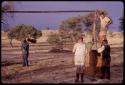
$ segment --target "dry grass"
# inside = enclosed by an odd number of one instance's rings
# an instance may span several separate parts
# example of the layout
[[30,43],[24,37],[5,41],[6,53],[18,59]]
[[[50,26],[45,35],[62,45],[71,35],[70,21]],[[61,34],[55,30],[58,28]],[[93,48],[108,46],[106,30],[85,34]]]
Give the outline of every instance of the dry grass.
[[[22,60],[20,48],[16,43],[14,46],[14,48],[10,48],[9,44],[7,40],[2,40],[2,46],[1,50],[2,55],[1,60],[2,58],[1,77],[2,75],[1,79],[3,83],[74,83],[75,74],[75,70],[73,62],[73,55],[71,52],[57,53],[51,53],[43,52],[42,49],[47,49],[47,48],[43,46],[39,46],[40,44],[41,43],[33,44],[31,45],[29,59],[29,67],[22,67]],[[92,77],[85,75],[85,83],[121,83],[123,79],[123,42],[123,38],[113,38],[108,40],[111,45],[111,59],[112,57],[111,66],[111,79],[110,81],[106,80],[102,80],[94,82],[93,82],[89,79]],[[17,42],[15,41],[14,41],[15,43]]]
[[[13,64],[7,65],[2,66],[2,82],[5,83],[73,83],[74,81],[75,74],[75,69],[73,63],[73,54],[71,53],[37,53],[33,53],[29,55],[30,66],[28,67],[22,67],[22,63],[21,65],[22,60],[21,55],[16,55],[13,57],[14,55],[2,55],[2,58],[8,58],[6,59],[1,59],[7,62],[13,62]],[[123,64],[122,66],[123,60],[123,55],[122,48],[113,48],[112,51],[112,65],[111,69],[112,75],[112,81],[111,79],[110,83],[114,82],[115,83],[120,83],[122,81],[123,77]],[[92,83],[94,82],[90,81],[89,77],[85,76],[85,83]],[[99,82],[101,81],[97,82],[95,83],[101,83]],[[121,56],[117,55],[120,54]],[[102,84],[104,82],[103,80]],[[20,56],[20,58],[18,57]],[[116,78],[117,76],[117,80]],[[107,82],[106,80],[105,82]]]

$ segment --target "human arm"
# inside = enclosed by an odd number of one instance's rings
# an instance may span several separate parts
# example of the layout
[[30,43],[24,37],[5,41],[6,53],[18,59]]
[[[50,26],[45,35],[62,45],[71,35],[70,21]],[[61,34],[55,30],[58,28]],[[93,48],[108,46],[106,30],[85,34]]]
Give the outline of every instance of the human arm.
[[76,43],[73,47],[73,48],[72,52],[75,53],[76,49]]
[[108,17],[106,17],[106,23],[107,21],[106,27],[110,25],[111,23],[112,25],[112,20]]

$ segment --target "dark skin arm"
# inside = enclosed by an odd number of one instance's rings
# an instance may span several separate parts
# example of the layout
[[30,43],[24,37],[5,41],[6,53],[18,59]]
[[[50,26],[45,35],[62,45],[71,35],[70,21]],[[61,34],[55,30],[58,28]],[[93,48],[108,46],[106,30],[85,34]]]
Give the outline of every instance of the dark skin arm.
[[113,23],[111,19],[109,17],[110,20],[107,24],[106,26],[108,26]]

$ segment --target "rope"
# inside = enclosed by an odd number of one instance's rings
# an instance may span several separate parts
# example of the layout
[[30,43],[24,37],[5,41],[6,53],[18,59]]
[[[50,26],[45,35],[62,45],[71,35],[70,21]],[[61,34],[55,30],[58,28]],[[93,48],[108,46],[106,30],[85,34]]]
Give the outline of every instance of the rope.
[[94,12],[96,11],[88,10],[75,10],[77,11],[73,10],[68,10],[66,11],[1,11],[4,13],[66,13],[79,12]]

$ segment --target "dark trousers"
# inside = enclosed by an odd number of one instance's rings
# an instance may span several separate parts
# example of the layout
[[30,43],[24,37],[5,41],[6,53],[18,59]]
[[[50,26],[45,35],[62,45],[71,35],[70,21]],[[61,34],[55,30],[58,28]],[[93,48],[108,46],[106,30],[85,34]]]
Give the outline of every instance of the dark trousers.
[[80,65],[76,66],[76,77],[75,82],[79,82],[79,79],[81,75],[81,82],[84,82],[84,73],[85,67],[83,66],[78,66]]
[[23,66],[28,66],[28,54],[23,54]]
[[110,79],[110,67],[108,66],[102,66],[101,69],[102,76],[101,77],[102,79],[107,78],[105,79]]

